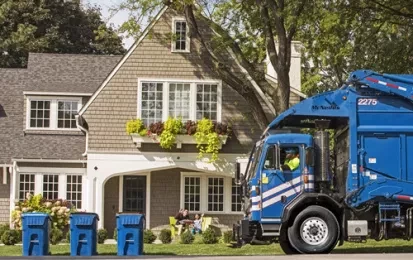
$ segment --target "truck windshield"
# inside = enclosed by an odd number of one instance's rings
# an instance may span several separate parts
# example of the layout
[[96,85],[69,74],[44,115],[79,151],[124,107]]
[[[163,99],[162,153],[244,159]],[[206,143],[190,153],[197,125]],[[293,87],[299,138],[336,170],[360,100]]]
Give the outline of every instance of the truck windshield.
[[254,146],[253,150],[252,151],[247,165],[246,174],[246,179],[248,182],[251,178],[255,177],[256,171],[257,166],[262,152],[263,143],[261,143],[259,144]]

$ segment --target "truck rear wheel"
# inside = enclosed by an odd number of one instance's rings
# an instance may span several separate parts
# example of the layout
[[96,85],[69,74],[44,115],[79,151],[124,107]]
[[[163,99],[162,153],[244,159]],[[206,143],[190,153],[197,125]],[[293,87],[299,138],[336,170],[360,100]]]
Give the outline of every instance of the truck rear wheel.
[[318,254],[331,252],[334,248],[338,241],[340,231],[339,230],[339,224],[336,218],[332,212],[325,208],[320,206],[310,206],[297,215],[292,226],[288,228],[288,237],[289,241],[294,248],[301,253],[306,254]]
[[286,240],[280,240],[279,243],[281,248],[286,255],[288,255],[299,254],[299,253],[291,244],[288,239]]

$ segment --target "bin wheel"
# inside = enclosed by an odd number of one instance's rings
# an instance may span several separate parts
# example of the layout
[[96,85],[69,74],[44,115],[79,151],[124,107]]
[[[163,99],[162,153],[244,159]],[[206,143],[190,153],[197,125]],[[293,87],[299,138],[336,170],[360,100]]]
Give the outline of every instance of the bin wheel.
[[317,254],[330,253],[334,248],[338,242],[340,230],[339,224],[336,218],[332,212],[325,208],[320,206],[309,206],[299,214],[296,217],[292,226],[288,228],[288,239],[292,246],[299,252],[305,254]]

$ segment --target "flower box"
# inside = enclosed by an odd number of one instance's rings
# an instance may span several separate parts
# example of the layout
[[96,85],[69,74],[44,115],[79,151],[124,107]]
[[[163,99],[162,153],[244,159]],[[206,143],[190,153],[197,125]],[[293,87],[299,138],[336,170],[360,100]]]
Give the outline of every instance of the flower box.
[[[138,148],[141,148],[142,143],[159,143],[161,138],[157,135],[145,136],[141,136],[138,134],[130,134],[134,143],[135,143]],[[176,135],[176,139],[175,142],[178,149],[182,149],[182,144],[197,144],[195,136],[191,135]],[[223,148],[222,147],[222,144],[226,144],[228,137],[228,135],[220,135],[219,137],[220,141],[220,145],[219,149]]]

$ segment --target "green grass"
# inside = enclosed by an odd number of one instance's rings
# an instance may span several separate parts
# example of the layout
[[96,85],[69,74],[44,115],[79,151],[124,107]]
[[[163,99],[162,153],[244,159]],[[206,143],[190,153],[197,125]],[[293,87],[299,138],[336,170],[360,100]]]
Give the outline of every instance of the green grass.
[[[267,255],[284,254],[278,245],[279,244],[263,245],[247,245],[241,248],[233,248],[224,244],[213,244],[215,245],[197,244],[186,245],[178,244],[169,244],[165,245],[145,244],[144,249],[145,254],[150,255],[234,255]],[[370,240],[366,243],[345,243],[343,247],[338,247],[332,252],[336,254],[353,253],[413,253],[413,241],[397,240],[392,240],[377,242],[373,240]],[[22,246],[0,246],[0,256],[22,256]],[[117,249],[117,245],[98,245],[98,253],[101,255],[116,255]],[[52,255],[70,255],[70,250],[69,245],[56,245],[51,247],[51,251]]]

